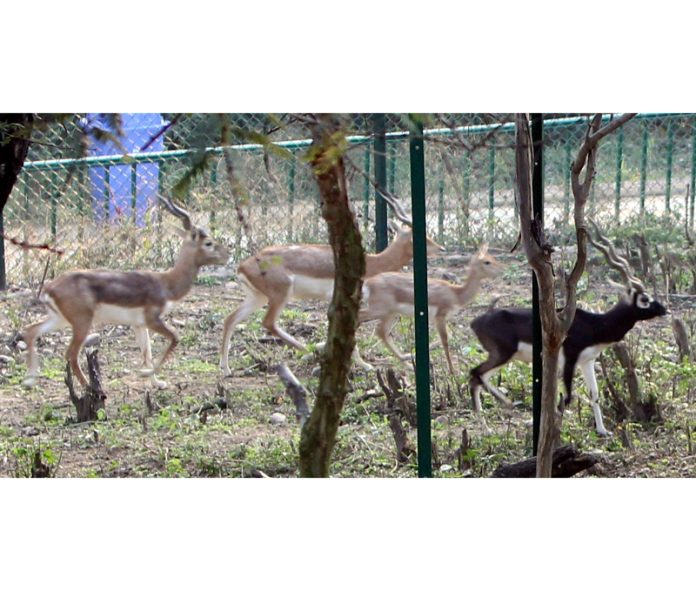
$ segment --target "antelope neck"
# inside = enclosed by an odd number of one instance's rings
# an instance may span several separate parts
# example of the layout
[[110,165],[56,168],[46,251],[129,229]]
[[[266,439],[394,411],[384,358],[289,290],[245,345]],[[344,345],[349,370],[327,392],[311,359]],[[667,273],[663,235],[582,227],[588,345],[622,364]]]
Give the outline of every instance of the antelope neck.
[[406,249],[402,248],[401,240],[398,238],[387,246],[387,248],[380,253],[376,254],[368,254],[366,257],[366,277],[370,277],[375,275],[380,272],[399,270],[410,261],[410,256]]
[[161,274],[163,281],[166,286],[172,300],[176,300],[180,299],[186,295],[190,289],[198,274],[199,268],[193,261],[193,253],[187,253],[184,249],[181,253],[174,266],[169,270]]
[[460,305],[466,305],[474,298],[480,287],[483,277],[479,273],[470,271],[466,279],[462,285],[455,288]]

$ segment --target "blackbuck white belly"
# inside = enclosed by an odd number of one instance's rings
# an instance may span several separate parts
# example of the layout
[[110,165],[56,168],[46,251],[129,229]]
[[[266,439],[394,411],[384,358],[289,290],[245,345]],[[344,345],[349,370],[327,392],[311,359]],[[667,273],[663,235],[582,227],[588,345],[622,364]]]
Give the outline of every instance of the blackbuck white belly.
[[[582,351],[576,363],[576,367],[580,367],[597,358],[604,349],[611,345],[611,343],[604,343],[588,347]],[[519,342],[517,351],[511,359],[518,360],[528,363],[532,363],[532,353],[533,349],[531,343]],[[559,376],[562,372],[565,365],[565,357],[562,349],[559,353],[559,361],[558,368]]]

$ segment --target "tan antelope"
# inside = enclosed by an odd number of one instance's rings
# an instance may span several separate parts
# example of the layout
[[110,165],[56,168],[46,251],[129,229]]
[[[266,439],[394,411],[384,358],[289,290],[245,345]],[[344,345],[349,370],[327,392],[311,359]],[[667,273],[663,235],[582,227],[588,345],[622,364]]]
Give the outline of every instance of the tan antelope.
[[[330,245],[296,244],[292,245],[269,246],[243,261],[238,268],[238,277],[247,296],[242,304],[225,319],[221,350],[220,366],[225,375],[230,375],[228,358],[232,333],[236,325],[264,306],[269,306],[261,324],[266,330],[286,343],[299,349],[305,349],[305,345],[278,326],[278,318],[290,299],[330,301],[333,293],[335,270],[333,252]],[[386,249],[377,254],[366,254],[366,278],[387,271],[400,270],[413,259],[413,247],[411,222],[401,205],[390,195],[383,195],[403,226],[392,224],[397,236]],[[428,236],[427,241],[427,252],[429,256],[445,250]],[[356,347],[355,359],[362,365],[372,367],[362,362]]]
[[[454,375],[454,370],[450,355],[447,328],[447,321],[452,314],[471,303],[480,289],[483,280],[499,276],[505,267],[487,252],[487,246],[483,245],[479,251],[472,257],[464,284],[459,285],[443,280],[428,278],[428,299],[429,317],[435,324],[443,347],[450,372]],[[376,333],[394,355],[401,360],[408,360],[412,356],[400,352],[391,339],[390,332],[399,315],[414,316],[414,281],[412,273],[403,273],[387,272],[372,277],[365,281],[363,288],[363,300],[367,306],[360,311],[360,322],[379,320]]]
[[[73,373],[84,386],[87,382],[78,362],[78,354],[93,325],[106,324],[130,325],[134,328],[136,341],[143,355],[143,374],[151,377],[152,385],[164,388],[165,383],[158,380],[155,375],[177,344],[178,339],[173,330],[164,323],[162,316],[174,302],[184,297],[190,290],[201,267],[208,265],[221,265],[227,262],[230,253],[226,247],[213,241],[203,229],[193,226],[188,213],[171,202],[160,197],[160,203],[182,221],[184,230],[180,232],[184,240],[174,267],[165,272],[139,271],[83,270],[63,274],[43,287],[40,300],[48,307],[48,317],[26,328],[23,334],[27,345],[28,368],[24,386],[34,387],[39,374],[39,361],[36,349],[36,339],[42,335],[68,326],[72,327],[72,338],[66,354]],[[148,329],[160,334],[170,342],[161,358],[153,365]]]

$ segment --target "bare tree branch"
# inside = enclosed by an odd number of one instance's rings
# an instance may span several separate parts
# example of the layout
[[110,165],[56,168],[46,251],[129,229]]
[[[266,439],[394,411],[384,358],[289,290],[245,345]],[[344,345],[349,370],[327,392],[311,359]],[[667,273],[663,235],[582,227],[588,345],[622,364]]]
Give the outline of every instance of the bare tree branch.
[[60,256],[64,254],[64,250],[54,247],[53,247],[48,244],[33,244],[26,241],[21,240],[7,236],[3,233],[0,232],[0,238],[1,238],[18,247],[24,250],[46,250],[50,252],[54,253]]

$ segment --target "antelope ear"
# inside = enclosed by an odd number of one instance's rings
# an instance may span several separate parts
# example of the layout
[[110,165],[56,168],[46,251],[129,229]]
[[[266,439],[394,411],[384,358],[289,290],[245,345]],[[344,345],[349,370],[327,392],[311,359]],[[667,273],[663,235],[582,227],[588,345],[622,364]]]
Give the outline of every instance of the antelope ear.
[[483,243],[480,248],[479,250],[479,254],[482,255],[483,255],[487,254],[488,250],[488,243]]
[[412,230],[409,226],[405,224],[400,224],[391,219],[388,220],[388,225],[396,235],[408,234]]
[[191,232],[184,229],[181,227],[177,226],[172,228],[173,232],[178,236],[183,239],[185,239],[191,237]]
[[210,238],[210,234],[206,228],[200,227],[193,227],[191,230],[191,235],[192,239],[202,241],[208,238]]

